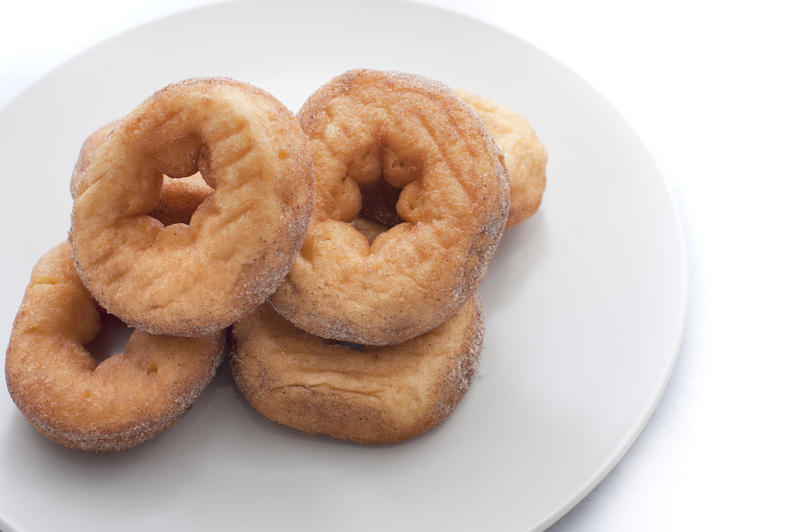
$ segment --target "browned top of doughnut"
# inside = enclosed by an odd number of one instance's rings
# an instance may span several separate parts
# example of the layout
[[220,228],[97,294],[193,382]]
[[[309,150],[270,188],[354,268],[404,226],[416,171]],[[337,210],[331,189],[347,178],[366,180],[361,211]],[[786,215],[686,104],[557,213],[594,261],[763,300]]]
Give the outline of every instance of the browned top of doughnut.
[[255,408],[271,419],[309,433],[320,433],[365,443],[392,443],[412,438],[437,425],[449,414],[468,388],[477,369],[483,338],[484,326],[480,301],[476,293],[453,317],[437,328],[408,342],[392,346],[366,348],[360,352],[314,336],[297,329],[266,305],[234,326],[235,352],[232,359],[234,377],[239,388]]
[[508,172],[511,199],[507,227],[511,227],[535,214],[540,205],[546,184],[546,174],[547,152],[535,132],[523,117],[512,110],[490,99],[458,89],[454,89],[455,94],[472,107],[484,123],[503,154]]
[[[82,280],[101,305],[131,325],[155,333],[194,336],[223,328],[261,304],[282,280],[301,243],[313,202],[313,179],[306,137],[286,108],[268,93],[247,84],[225,79],[194,79],[171,85],[153,95],[116,125],[82,174],[73,209],[70,243]],[[165,226],[148,214],[158,203],[163,174],[180,178],[199,171],[214,190],[193,213],[190,223]]]
[[[483,276],[505,226],[508,209],[508,182],[499,152],[480,119],[442,83],[406,73],[356,70],[335,78],[312,95],[298,113],[298,120],[309,137],[317,183],[316,204],[304,245],[287,278],[271,300],[275,308],[299,327],[324,337],[375,345],[401,342],[434,328],[452,315],[475,290]],[[377,237],[371,244],[349,223],[362,207],[360,189],[382,179],[402,191],[397,202],[397,212],[404,221]]]
[[98,365],[84,346],[99,333],[100,325],[98,310],[80,280],[71,259],[69,244],[63,243],[46,254],[35,267],[13,327],[6,358],[6,379],[11,396],[24,415],[48,438],[70,447],[96,451],[120,450],[137,444],[172,425],[210,381],[223,357],[224,335],[221,331],[206,337],[194,338],[154,336],[138,330],[133,332],[123,353],[110,357]]

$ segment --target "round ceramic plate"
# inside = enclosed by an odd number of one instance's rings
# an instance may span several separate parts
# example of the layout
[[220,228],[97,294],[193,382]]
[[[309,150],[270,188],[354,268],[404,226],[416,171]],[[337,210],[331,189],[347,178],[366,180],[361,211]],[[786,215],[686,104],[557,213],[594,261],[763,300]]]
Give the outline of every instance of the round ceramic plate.
[[0,513],[4,530],[318,530],[525,530],[550,525],[589,492],[625,453],[647,421],[668,380],[681,338],[687,290],[686,260],[679,220],[665,181],[640,140],[609,103],[570,70],[530,45],[487,25],[448,12],[412,4],[362,1],[312,2],[298,0],[278,6],[261,3],[222,4],[163,19],[118,36],[65,63],[23,93],[0,113],[0,159],[3,168],[0,338],[7,338],[33,264],[45,251],[66,238],[70,214],[69,177],[83,139],[96,128],[128,112],[145,97],[169,82],[196,76],[231,76],[267,89],[295,111],[315,88],[345,70],[361,66],[414,72],[496,99],[519,111],[535,127],[550,153],[548,188],[539,214],[507,232],[481,289],[487,317],[486,343],[479,377],[451,417],[431,432],[403,444],[376,448],[302,434],[263,419],[236,391],[226,364],[195,406],[172,429],[138,448],[117,454],[96,455],[65,449],[44,439],[26,422],[4,390],[0,392]]

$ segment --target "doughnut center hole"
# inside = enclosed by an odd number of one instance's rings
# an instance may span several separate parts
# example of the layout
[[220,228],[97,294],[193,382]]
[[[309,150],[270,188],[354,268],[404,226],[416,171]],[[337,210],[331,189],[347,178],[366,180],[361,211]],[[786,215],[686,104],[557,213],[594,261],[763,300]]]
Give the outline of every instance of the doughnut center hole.
[[416,156],[404,150],[398,150],[387,144],[376,147],[372,147],[354,161],[350,167],[350,173],[358,184],[361,195],[361,208],[359,216],[382,225],[387,230],[401,223],[411,221],[400,213],[409,214],[409,203],[408,190],[404,195],[404,209],[397,209],[405,187],[412,184],[412,188],[419,188],[420,183],[416,183],[422,176],[422,165]]
[[397,203],[402,190],[394,187],[381,178],[373,184],[359,187],[361,192],[362,201],[362,205],[359,216],[386,227],[386,230],[404,221],[397,211]]
[[124,352],[128,341],[134,329],[128,326],[118,318],[110,314],[105,313],[101,313],[101,325],[99,334],[88,343],[85,347],[96,363],[98,365],[109,358],[113,356]]
[[164,174],[159,200],[155,208],[148,215],[160,221],[165,226],[176,224],[189,224],[194,213],[207,196],[211,194],[214,190],[204,179],[200,171],[188,177],[174,177]]

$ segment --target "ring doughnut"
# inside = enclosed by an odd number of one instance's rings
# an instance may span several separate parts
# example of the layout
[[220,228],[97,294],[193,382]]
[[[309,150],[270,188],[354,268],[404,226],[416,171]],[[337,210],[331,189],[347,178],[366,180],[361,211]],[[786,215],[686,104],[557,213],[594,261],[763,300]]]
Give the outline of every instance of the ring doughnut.
[[31,424],[48,439],[68,447],[89,451],[116,451],[136,446],[172,426],[211,380],[224,356],[224,333],[220,331],[206,337],[194,338],[156,336],[137,330],[131,334],[124,353],[113,356],[98,364],[84,348],[100,331],[101,325],[98,309],[80,280],[71,258],[69,245],[65,242],[49,251],[35,266],[21,306],[14,323],[6,357],[6,379],[11,397]]
[[[84,284],[102,306],[130,325],[158,335],[199,336],[224,328],[249,313],[266,300],[282,280],[301,245],[313,204],[313,176],[307,139],[288,110],[269,94],[252,86],[228,79],[194,79],[166,86],[121,120],[97,149],[87,168],[81,173],[73,207],[70,239],[76,265]],[[204,199],[187,224],[164,225],[148,214],[157,205],[164,174],[175,177],[189,176],[198,171],[215,191]]]
[[511,203],[506,228],[510,227],[532,216],[539,209],[546,184],[546,174],[547,152],[535,132],[523,117],[507,107],[487,98],[458,89],[454,89],[455,94],[470,106],[483,121],[504,156],[509,178]]
[[[509,203],[507,176],[498,150],[480,119],[442,83],[406,73],[355,70],[334,79],[311,95],[297,114],[298,119],[309,140],[315,167],[316,201],[305,242],[286,279],[270,300],[275,309],[297,326],[320,337],[371,345],[395,344],[413,338],[445,322],[473,294],[484,275],[505,227]],[[362,210],[361,190],[382,180],[401,190],[396,209],[403,221],[379,236],[370,244],[349,222]]]
[[367,347],[361,352],[301,331],[282,318],[268,304],[233,326],[234,347],[232,365],[235,382],[248,401],[265,417],[310,434],[319,433],[364,443],[392,443],[410,439],[438,425],[449,415],[468,388],[477,370],[483,341],[484,325],[479,295],[474,294],[454,316],[437,328],[409,341],[393,346]]
[[[169,225],[173,223],[189,223],[192,214],[200,204],[213,190],[204,180],[199,172],[184,178],[171,178],[165,175],[163,181],[157,206],[148,215],[158,220],[164,225]],[[70,186],[72,197],[76,197],[81,175],[93,158],[96,150],[105,140],[117,122],[113,122],[99,129],[87,138],[82,147],[72,175]]]

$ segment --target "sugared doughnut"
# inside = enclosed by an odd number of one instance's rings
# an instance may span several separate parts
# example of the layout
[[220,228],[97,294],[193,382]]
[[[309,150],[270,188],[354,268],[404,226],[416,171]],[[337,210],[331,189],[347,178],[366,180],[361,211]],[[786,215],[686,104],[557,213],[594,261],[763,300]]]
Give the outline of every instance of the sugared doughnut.
[[497,145],[504,155],[509,178],[511,200],[507,226],[510,227],[532,216],[539,208],[546,185],[546,174],[547,153],[537,135],[524,118],[510,109],[492,100],[458,89],[454,89],[455,93],[473,109],[483,121]]
[[217,332],[205,337],[191,338],[156,336],[137,330],[131,334],[124,353],[115,355],[98,364],[84,347],[99,333],[101,325],[98,309],[80,280],[71,258],[69,244],[63,243],[47,253],[35,267],[13,327],[6,357],[6,379],[11,397],[31,424],[47,438],[68,447],[90,451],[114,451],[130,448],[143,442],[172,426],[211,380],[224,355],[224,332]]
[[[506,225],[509,197],[506,171],[498,150],[480,119],[446,85],[411,74],[358,70],[339,76],[314,93],[296,115],[310,142],[316,177],[316,205],[303,246],[286,279],[270,300],[277,311],[299,327],[319,336],[363,344],[380,345],[400,343],[438,326],[454,314],[475,291],[483,277]],[[401,190],[396,211],[404,221],[378,236],[371,244],[349,223],[363,207],[360,187],[368,187],[382,180]]]
[[[73,208],[70,238],[75,262],[84,284],[103,307],[130,325],[157,334],[200,336],[227,326],[262,304],[281,282],[300,247],[313,204],[313,175],[306,137],[289,111],[268,93],[249,85],[226,79],[196,79],[173,84],[156,93],[119,122],[94,153],[94,157],[80,177]],[[188,224],[165,225],[149,215],[158,202],[164,174],[177,178],[198,173],[216,190],[201,202]]]
[[[149,215],[166,225],[174,223],[189,223],[192,214],[200,204],[213,190],[205,181],[199,172],[191,176],[183,178],[172,178],[164,175],[158,203]],[[105,140],[117,122],[113,122],[97,130],[85,140],[80,151],[79,158],[74,167],[70,185],[72,197],[76,196],[81,175],[93,158],[96,150]]]
[[480,300],[476,293],[453,317],[437,328],[412,340],[394,346],[364,347],[362,352],[309,334],[296,328],[266,305],[233,326],[235,348],[232,358],[233,375],[237,385],[249,402],[265,417],[308,433],[319,433],[364,443],[391,443],[410,439],[436,426],[451,412],[468,388],[476,372],[483,341],[484,326]]

